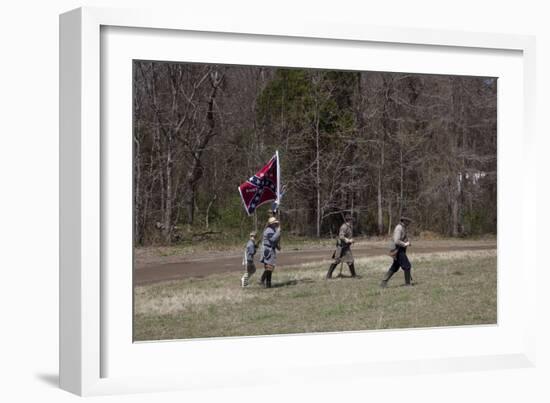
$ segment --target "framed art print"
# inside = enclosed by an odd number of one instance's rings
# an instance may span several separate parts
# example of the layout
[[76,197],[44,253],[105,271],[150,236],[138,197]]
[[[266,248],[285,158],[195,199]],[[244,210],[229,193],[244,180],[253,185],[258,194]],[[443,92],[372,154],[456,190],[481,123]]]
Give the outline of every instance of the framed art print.
[[270,382],[294,382],[298,373],[312,380],[329,379],[327,373],[384,374],[532,366],[534,288],[528,280],[535,268],[527,240],[534,227],[534,179],[522,173],[533,169],[531,104],[534,85],[533,39],[527,36],[380,28],[319,22],[272,24],[172,16],[168,13],[85,8],[62,14],[60,21],[61,142],[60,378],[62,387],[79,395],[220,387],[257,372],[274,373]]

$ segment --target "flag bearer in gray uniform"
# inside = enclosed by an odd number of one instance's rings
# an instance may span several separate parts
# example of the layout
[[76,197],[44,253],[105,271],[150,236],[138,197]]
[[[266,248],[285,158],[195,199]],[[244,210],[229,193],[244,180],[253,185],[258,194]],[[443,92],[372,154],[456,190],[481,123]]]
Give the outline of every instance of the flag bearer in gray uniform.
[[279,221],[273,216],[268,218],[268,222],[263,234],[262,247],[263,247],[262,256],[260,262],[264,263],[264,272],[261,278],[261,283],[264,284],[265,288],[271,288],[271,282],[273,270],[275,269],[276,263],[276,256],[277,250],[280,250],[279,241],[280,241],[281,233]]
[[351,246],[354,242],[352,237],[353,233],[352,229],[353,217],[349,213],[345,215],[344,221],[339,230],[339,234],[336,249],[332,256],[334,260],[329,269],[326,275],[326,279],[331,279],[334,270],[340,262],[345,262],[349,267],[352,278],[357,278],[354,266],[354,259],[351,250]]
[[405,217],[401,217],[399,222],[394,229],[392,249],[390,251],[390,255],[394,259],[392,264],[385,275],[380,285],[383,288],[387,287],[387,284],[390,279],[401,267],[404,271],[405,285],[408,286],[412,285],[411,282],[411,264],[406,254],[407,247],[411,245],[407,235],[407,226],[413,221],[409,218]]
[[256,267],[254,263],[254,256],[256,252],[257,248],[255,241],[256,236],[256,232],[254,231],[249,234],[250,236],[245,248],[243,262],[243,266],[245,266],[246,271],[241,279],[241,287],[248,287],[250,277],[256,272]]

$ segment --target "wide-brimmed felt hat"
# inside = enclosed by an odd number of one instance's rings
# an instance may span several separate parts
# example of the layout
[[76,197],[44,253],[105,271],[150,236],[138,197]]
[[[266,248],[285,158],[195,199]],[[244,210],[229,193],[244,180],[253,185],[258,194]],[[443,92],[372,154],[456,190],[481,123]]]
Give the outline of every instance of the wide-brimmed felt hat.
[[279,221],[275,218],[277,217],[269,217],[267,224],[269,225],[279,223]]
[[405,216],[401,216],[400,218],[400,222],[401,221],[409,222],[410,223],[414,221],[410,218]]

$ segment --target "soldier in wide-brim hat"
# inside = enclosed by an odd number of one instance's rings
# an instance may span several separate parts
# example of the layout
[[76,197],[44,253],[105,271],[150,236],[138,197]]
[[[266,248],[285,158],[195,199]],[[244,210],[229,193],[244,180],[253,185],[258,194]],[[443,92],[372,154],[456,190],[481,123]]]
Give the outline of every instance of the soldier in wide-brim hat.
[[333,254],[333,262],[330,266],[326,275],[326,279],[331,279],[334,271],[338,264],[345,263],[348,265],[352,278],[356,278],[357,276],[354,265],[354,258],[351,250],[351,246],[354,242],[353,237],[353,216],[348,213],[344,217],[344,221],[339,230],[336,249]]
[[267,288],[271,288],[271,284],[272,274],[276,266],[277,250],[280,250],[280,239],[281,235],[280,224],[277,218],[271,215],[268,220],[266,227],[263,234],[262,245],[262,256],[260,262],[264,264],[264,272],[261,278],[261,283]]
[[385,275],[380,285],[383,288],[387,287],[387,284],[390,279],[401,267],[404,271],[405,285],[408,286],[412,285],[411,280],[411,273],[412,267],[410,262],[406,253],[407,249],[411,244],[407,234],[407,228],[413,220],[405,216],[401,216],[400,221],[395,227],[392,240],[392,245],[389,253],[393,260],[392,264]]

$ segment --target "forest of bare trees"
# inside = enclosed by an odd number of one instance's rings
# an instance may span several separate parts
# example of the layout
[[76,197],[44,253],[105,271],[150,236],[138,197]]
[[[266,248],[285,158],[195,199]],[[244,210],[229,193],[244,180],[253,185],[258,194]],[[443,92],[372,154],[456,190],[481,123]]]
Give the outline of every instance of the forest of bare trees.
[[136,244],[169,244],[195,232],[221,231],[242,235],[267,217],[265,210],[259,208],[257,217],[247,217],[236,188],[280,150],[282,183],[286,186],[281,212],[285,231],[297,235],[320,237],[333,235],[341,221],[341,211],[352,211],[357,220],[357,231],[365,235],[386,235],[402,213],[414,217],[416,229],[456,237],[496,232],[497,82],[496,78],[371,72],[338,71],[266,67],[134,61],[133,143],[134,147],[134,232]]

